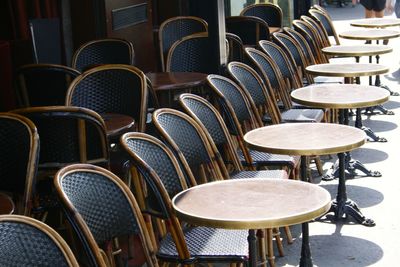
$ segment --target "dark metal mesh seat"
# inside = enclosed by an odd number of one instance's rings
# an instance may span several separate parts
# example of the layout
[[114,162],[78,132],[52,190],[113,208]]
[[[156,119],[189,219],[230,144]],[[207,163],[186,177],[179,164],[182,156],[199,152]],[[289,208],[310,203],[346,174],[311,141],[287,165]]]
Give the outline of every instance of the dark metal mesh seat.
[[295,40],[297,41],[301,48],[306,60],[307,60],[307,65],[311,64],[315,64],[315,61],[314,56],[312,53],[310,46],[304,37],[298,32],[290,28],[286,27],[284,27],[284,32]]
[[[146,205],[155,201],[159,204],[155,207],[162,207],[158,211],[163,219],[167,220],[170,227],[175,231],[175,235],[168,234],[160,241],[157,256],[164,261],[189,264],[203,262],[242,262],[247,260],[248,249],[247,240],[247,231],[228,230],[205,227],[187,227],[181,228],[180,223],[176,220],[175,213],[172,209],[171,202],[171,198],[182,189],[186,189],[187,187],[177,160],[170,149],[159,140],[154,137],[141,133],[128,133],[123,136],[122,141],[125,148],[130,155],[133,162],[145,179],[150,197],[154,196],[151,200],[146,202]],[[149,211],[156,206],[153,205],[150,209],[146,207]]]
[[251,16],[233,16],[225,18],[226,30],[227,32],[232,33],[240,37],[244,45],[256,46],[259,40],[270,40],[270,34],[268,24],[263,20],[259,18]]
[[243,56],[244,50],[243,43],[239,36],[236,35],[232,33],[226,33],[226,39],[228,43],[229,52],[228,55],[228,62],[235,61],[237,61],[242,62],[243,60],[244,54]]
[[0,144],[1,148],[0,165],[0,190],[8,192],[14,196],[14,201],[20,204],[16,207],[22,207],[22,210],[17,209],[16,214],[29,215],[32,207],[32,197],[34,190],[34,179],[36,175],[39,152],[39,137],[35,126],[31,121],[24,117],[16,114],[8,113],[0,113]]
[[99,65],[108,64],[121,64],[134,65],[134,51],[132,43],[128,41],[121,39],[103,39],[91,41],[84,44],[74,53],[72,60],[72,67],[82,72],[88,69]]
[[254,16],[259,18],[263,20],[271,27],[277,27],[281,28],[282,27],[283,13],[281,8],[277,5],[269,3],[261,3],[259,4],[253,4],[246,7],[241,11],[240,15],[243,16]]
[[12,267],[35,266],[79,266],[70,249],[63,239],[52,229],[45,224],[28,217],[10,215],[4,216],[0,216],[0,265]]
[[84,244],[89,244],[88,253],[97,257],[95,261],[99,262],[100,251],[98,247],[105,247],[108,242],[118,237],[138,234],[142,242],[143,249],[147,258],[147,263],[151,265],[156,261],[149,259],[151,254],[148,234],[141,214],[135,200],[128,189],[119,178],[110,172],[102,168],[92,165],[76,164],[78,165],[70,165],[60,170],[57,174],[54,181],[59,195],[68,217]]
[[304,37],[311,48],[314,57],[317,62],[315,63],[326,63],[326,61],[322,59],[321,58],[320,52],[319,52],[321,48],[318,44],[317,42],[317,38],[314,33],[304,21],[296,20],[293,21],[293,26],[296,31],[300,33]]
[[136,128],[140,131],[144,131],[147,113],[148,91],[146,78],[143,72],[133,66],[121,65],[106,65],[91,69],[78,77],[71,85],[67,94],[66,105],[82,107],[93,110],[101,115],[104,113],[113,113],[125,115],[132,117],[135,121]]
[[238,171],[240,172],[234,171],[231,175],[231,179],[240,179],[259,178],[270,178],[287,179],[288,175],[286,171],[278,170],[261,170],[259,171]]
[[192,72],[209,73],[213,73],[217,71],[216,67],[213,66],[210,61],[209,58],[212,52],[211,48],[211,44],[207,33],[203,34],[196,34],[185,37],[179,41],[174,44],[169,51],[167,59],[166,68],[166,72]]
[[208,27],[206,21],[200,18],[191,16],[176,16],[168,19],[161,24],[159,30],[159,42],[160,56],[162,71],[166,71],[166,66],[167,56],[170,49],[175,42],[180,40],[185,37],[193,34],[203,32],[207,32]]
[[30,65],[25,65],[18,69],[17,76],[16,86],[18,98],[18,106],[22,107],[43,106],[64,105],[67,91],[70,84],[80,73],[76,70],[62,65],[46,64],[28,64]]

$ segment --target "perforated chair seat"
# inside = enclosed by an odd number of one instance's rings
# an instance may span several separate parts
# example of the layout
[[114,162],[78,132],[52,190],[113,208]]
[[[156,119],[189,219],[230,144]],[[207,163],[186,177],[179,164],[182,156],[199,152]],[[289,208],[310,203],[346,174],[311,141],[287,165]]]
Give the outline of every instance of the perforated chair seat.
[[259,171],[238,171],[231,174],[231,179],[239,179],[258,178],[265,178],[269,179],[271,178],[284,179],[288,179],[288,175],[286,171],[282,170],[263,170]]
[[[274,166],[272,165],[279,166],[287,166],[291,168],[294,168],[301,158],[297,156],[284,155],[274,154],[253,150],[249,150],[249,152],[254,164],[257,165],[263,166],[267,165]],[[239,158],[243,165],[247,165],[243,154],[241,150],[238,150],[238,154]]]
[[283,122],[321,122],[324,116],[324,114],[323,110],[315,109],[292,109],[290,110],[284,111],[281,113]]
[[[215,262],[223,260],[225,263],[229,257],[233,261],[238,261],[242,262],[247,260],[248,256],[248,244],[247,240],[248,232],[247,230],[231,230],[202,227],[195,227],[193,228],[187,228],[183,230],[187,246],[191,256],[192,256],[193,262],[184,262],[191,265],[197,258],[197,261]],[[178,259],[178,253],[170,233],[160,242],[159,250],[157,256],[162,260],[166,260],[170,261],[174,259]]]

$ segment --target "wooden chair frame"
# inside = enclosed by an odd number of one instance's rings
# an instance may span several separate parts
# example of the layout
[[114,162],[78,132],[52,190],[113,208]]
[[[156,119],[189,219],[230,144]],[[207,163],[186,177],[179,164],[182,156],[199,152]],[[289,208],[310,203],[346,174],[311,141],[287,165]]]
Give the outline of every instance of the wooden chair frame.
[[281,8],[277,5],[272,3],[258,3],[256,4],[252,4],[247,6],[240,12],[240,16],[249,16],[245,14],[247,13],[252,9],[261,7],[263,8],[270,9],[267,11],[271,11],[272,10],[276,12],[280,18],[280,25],[273,25],[269,23],[265,19],[260,16],[256,16],[264,20],[269,26],[273,27],[277,27],[282,28],[283,24],[283,12]]
[[340,40],[338,36],[334,25],[333,24],[332,20],[328,13],[327,13],[315,8],[311,8],[309,11],[310,15],[319,23],[320,27],[324,28],[328,35],[329,37],[328,31],[325,26],[324,22],[321,19],[321,17],[325,17],[324,18],[329,25],[331,30],[332,30],[333,35],[336,45],[340,45]]

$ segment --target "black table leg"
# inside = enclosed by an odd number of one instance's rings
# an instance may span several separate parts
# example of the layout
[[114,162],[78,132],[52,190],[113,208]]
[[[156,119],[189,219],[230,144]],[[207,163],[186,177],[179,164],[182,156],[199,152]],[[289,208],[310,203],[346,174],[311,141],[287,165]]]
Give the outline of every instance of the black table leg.
[[[311,250],[309,244],[309,228],[308,223],[303,223],[302,226],[302,242],[301,255],[299,267],[312,267],[313,265],[311,254]],[[301,167],[300,165],[301,177],[302,181],[306,182],[308,181],[307,170],[307,161],[306,156],[301,156]]]
[[338,153],[339,161],[339,176],[338,191],[336,199],[332,204],[330,211],[335,213],[335,220],[337,221],[343,218],[347,218],[348,215],[352,217],[359,223],[365,226],[375,226],[375,222],[371,219],[366,218],[362,213],[355,202],[347,198],[346,188],[345,169],[345,153]]
[[257,265],[257,253],[256,244],[257,246],[256,230],[249,230],[248,236],[249,250],[249,267],[256,267]]
[[377,136],[370,128],[363,126],[362,122],[361,113],[361,109],[358,108],[356,111],[356,117],[355,126],[360,129],[364,131],[371,140],[375,142],[387,142],[387,140],[386,138]]

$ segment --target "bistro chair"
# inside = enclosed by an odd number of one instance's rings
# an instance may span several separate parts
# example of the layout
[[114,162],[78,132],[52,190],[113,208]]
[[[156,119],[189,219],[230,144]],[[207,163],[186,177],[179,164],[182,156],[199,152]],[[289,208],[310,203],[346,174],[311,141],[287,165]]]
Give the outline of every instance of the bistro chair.
[[38,166],[37,164],[39,155],[39,137],[35,125],[27,118],[17,114],[7,113],[0,113],[0,138],[1,146],[0,169],[0,191],[6,192],[12,196],[16,207],[15,214],[30,216],[33,205],[35,182],[35,178]]
[[60,105],[64,105],[67,90],[70,84],[76,77],[80,75],[80,72],[72,68],[61,65],[49,64],[29,64],[21,67],[17,70],[16,79],[16,85],[18,105],[20,107],[49,106]]
[[127,266],[127,261],[131,259],[132,247],[128,246],[129,251],[122,253],[122,247],[119,247],[119,238],[128,236],[137,235],[139,236],[142,249],[146,259],[147,266],[158,266],[158,264],[147,229],[140,210],[135,199],[129,189],[120,178],[109,171],[97,166],[86,164],[70,165],[62,169],[55,175],[54,182],[55,187],[68,219],[84,246],[85,251],[88,255],[92,266]]
[[58,233],[50,227],[43,223],[34,219],[28,217],[16,215],[0,215],[0,266],[49,266],[47,267],[59,266],[78,267],[79,264],[68,245]]
[[100,165],[106,168],[110,168],[109,155],[109,148],[104,123],[101,117],[95,112],[88,109],[76,107],[54,106],[47,107],[35,107],[22,109],[11,111],[29,118],[36,125],[38,133],[40,137],[40,147],[36,188],[36,202],[32,212],[36,217],[45,220],[48,214],[51,209],[58,208],[58,204],[49,177],[53,178],[54,174],[61,168],[70,164],[77,163],[88,163]]
[[329,39],[328,35],[326,31],[317,21],[310,17],[305,15],[304,15],[300,17],[301,20],[309,23],[313,28],[318,35],[319,39],[320,38],[322,48],[327,47],[331,45]]
[[[139,131],[145,131],[145,127],[147,112],[148,96],[147,79],[144,73],[136,67],[132,66],[116,64],[111,64],[93,68],[87,71],[75,79],[68,90],[66,100],[66,105],[71,106],[76,106],[91,109],[103,116],[108,113],[112,113],[126,115],[135,120],[135,129]],[[113,138],[118,140],[119,136]]]
[[226,38],[228,45],[228,62],[235,61],[239,61],[239,62],[243,61],[244,55],[244,46],[242,41],[239,36],[236,35],[231,33],[226,33]]
[[249,16],[232,16],[225,19],[226,28],[226,32],[232,33],[240,37],[242,41],[245,46],[256,46],[259,40],[270,40],[270,33],[268,24],[263,20],[257,17]]
[[257,4],[252,4],[246,7],[241,11],[240,16],[254,16],[259,18],[265,21],[269,26],[270,27],[282,28],[283,26],[283,13],[281,8],[277,5],[270,3],[261,3]]
[[328,13],[319,10],[313,7],[309,11],[311,17],[315,19],[326,32],[329,37],[333,37],[336,45],[340,45],[340,41],[332,21]]
[[176,216],[172,206],[171,200],[175,195],[188,187],[184,175],[174,154],[168,147],[159,140],[152,136],[141,133],[127,133],[121,139],[123,146],[129,154],[130,159],[143,177],[147,188],[146,205],[143,211],[165,222],[167,233],[159,242],[157,256],[160,261],[164,263],[169,263],[190,265],[194,264],[223,262],[228,263],[246,263],[248,259],[247,231],[239,230],[230,230],[205,227],[193,226],[181,223]]
[[211,45],[210,40],[208,37],[208,33],[198,33],[200,34],[195,34],[185,37],[179,41],[175,42],[170,49],[168,53],[166,67],[166,72],[189,72],[212,73],[218,71],[212,64],[209,59],[211,52]]
[[161,24],[158,33],[161,68],[162,71],[166,71],[166,66],[167,58],[169,51],[174,43],[182,39],[187,36],[197,33],[206,32],[208,31],[208,27],[207,22],[200,18],[192,16],[176,16],[178,17],[173,17],[166,20]]
[[[290,99],[290,93],[278,68],[274,60],[270,58],[263,53],[258,50],[251,48],[246,48],[245,51],[248,56],[253,62],[253,63],[264,77],[264,81],[266,85],[280,92],[280,96],[286,98],[287,102],[284,102],[285,108],[282,112],[282,120],[285,122],[321,122],[325,116],[325,112],[320,109],[293,109]],[[287,103],[290,105],[286,105]]]
[[80,46],[75,52],[72,59],[72,67],[82,72],[94,67],[105,64],[121,64],[134,65],[134,49],[132,43],[126,40],[113,38],[108,38],[106,39],[102,39],[90,41]]
[[317,64],[328,63],[328,61],[327,57],[323,55],[321,51],[322,47],[321,42],[319,39],[320,38],[310,24],[304,21],[299,20],[295,20],[292,22],[293,26],[294,30],[295,30],[301,34],[306,40],[310,46],[312,52]]

